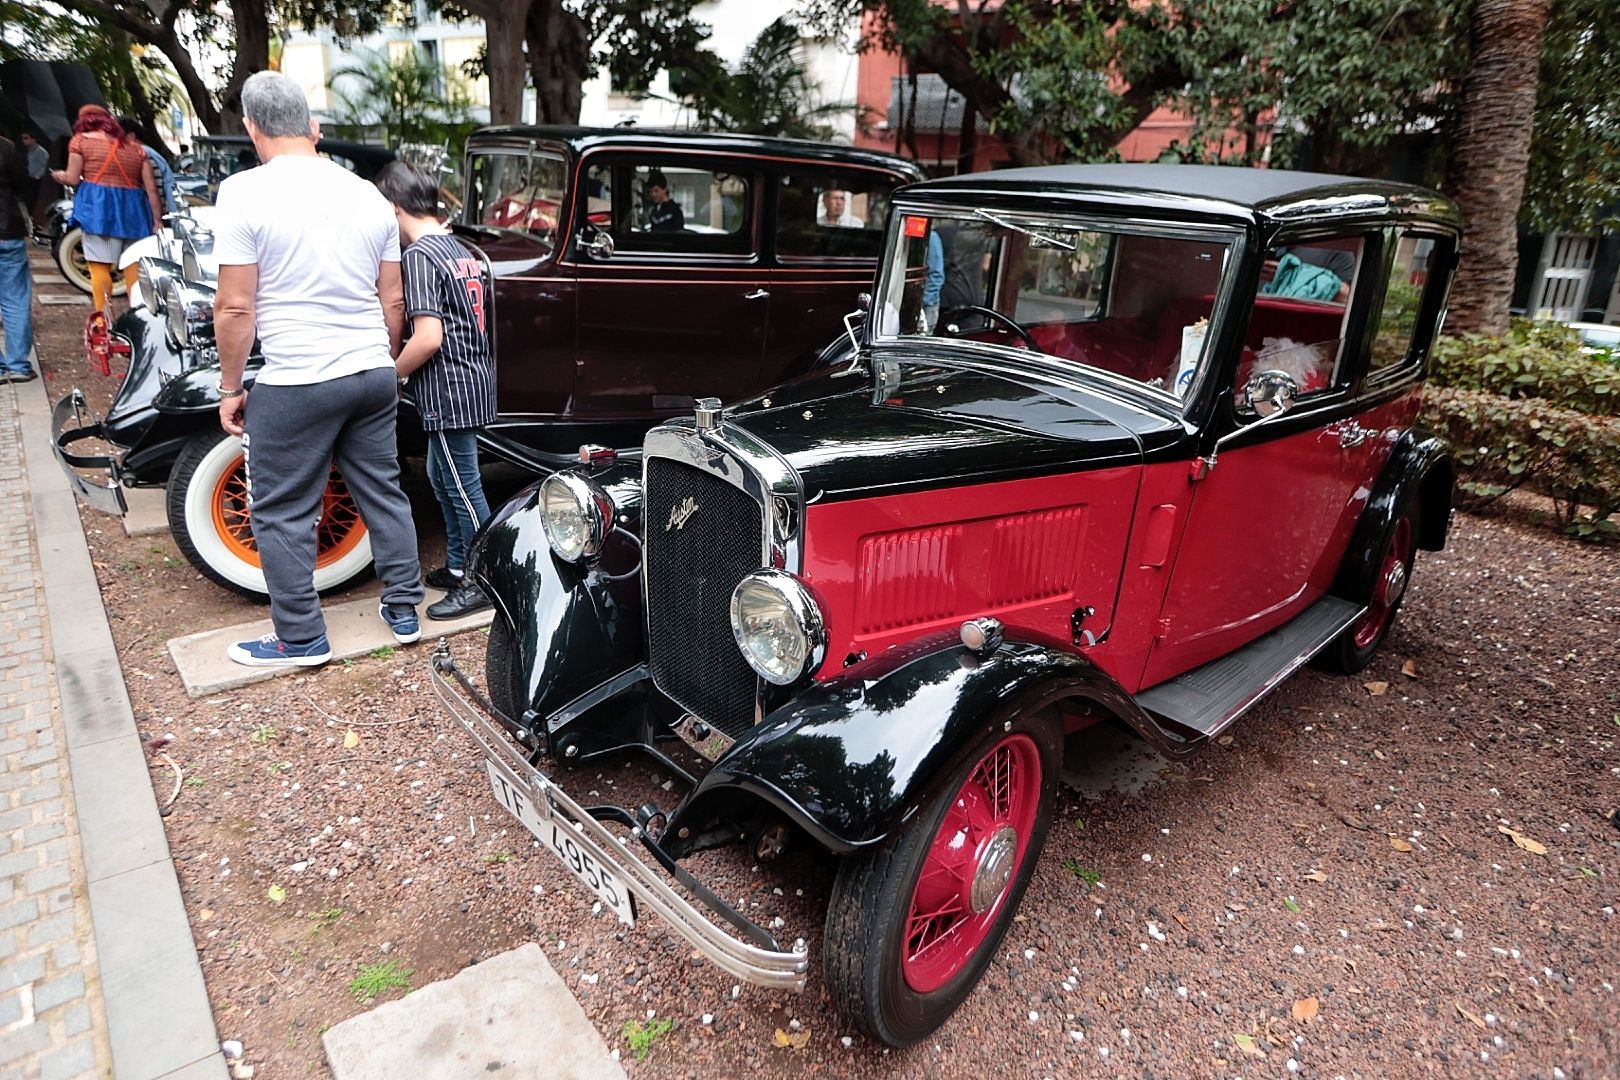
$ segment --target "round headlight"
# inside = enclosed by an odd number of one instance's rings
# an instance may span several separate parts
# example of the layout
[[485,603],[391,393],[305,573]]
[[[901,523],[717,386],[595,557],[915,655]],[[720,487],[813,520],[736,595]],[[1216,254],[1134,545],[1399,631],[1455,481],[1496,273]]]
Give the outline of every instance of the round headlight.
[[818,606],[804,585],[792,575],[769,568],[746,576],[734,589],[730,607],[732,628],[739,648],[749,665],[762,677],[777,685],[787,685],[821,662],[826,648],[825,626]]
[[189,335],[181,283],[176,277],[170,277],[161,283],[159,287],[162,303],[162,309],[166,315],[169,332],[176,344],[183,347],[188,343]]
[[541,484],[539,503],[544,530],[554,553],[565,561],[574,562],[599,553],[606,539],[614,511],[611,499],[599,487],[577,473],[556,473]]

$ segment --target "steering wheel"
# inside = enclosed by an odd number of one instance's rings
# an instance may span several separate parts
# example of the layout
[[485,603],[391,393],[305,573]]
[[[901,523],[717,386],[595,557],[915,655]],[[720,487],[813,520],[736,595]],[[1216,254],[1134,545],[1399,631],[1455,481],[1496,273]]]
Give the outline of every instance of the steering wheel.
[[935,336],[956,336],[945,332],[948,321],[953,318],[968,314],[978,315],[1000,325],[1005,330],[1021,339],[1027,347],[1038,352],[1043,351],[1027,330],[1015,320],[996,310],[982,305],[971,304],[957,306],[941,312],[935,324]]

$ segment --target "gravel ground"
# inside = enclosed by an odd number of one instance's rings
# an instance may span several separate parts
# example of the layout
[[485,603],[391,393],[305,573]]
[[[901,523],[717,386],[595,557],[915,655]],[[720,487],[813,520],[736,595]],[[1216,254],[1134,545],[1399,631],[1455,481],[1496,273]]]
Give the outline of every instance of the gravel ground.
[[[171,634],[251,617],[257,609],[206,584],[165,537],[128,541],[107,518],[84,514],[141,730],[185,770],[168,832],[222,1037],[241,1039],[259,1080],[326,1075],[318,1033],[367,1007],[349,987],[364,965],[392,964],[419,987],[530,939],[539,941],[632,1076],[1046,1077],[1423,1076],[1599,1077],[1620,1075],[1620,889],[1620,757],[1619,592],[1615,549],[1579,546],[1509,518],[1458,517],[1448,552],[1421,555],[1406,608],[1382,654],[1354,680],[1304,671],[1236,727],[1232,740],[1187,763],[1144,769],[1141,749],[1107,731],[1080,736],[1070,751],[1151,781],[1090,797],[1068,789],[1018,921],[978,990],[936,1038],[896,1054],[852,1038],[822,997],[818,971],[802,996],[739,987],[649,920],[623,933],[493,801],[469,743],[435,707],[421,647],[188,703],[162,647]],[[804,851],[760,869],[731,851],[696,860],[723,894],[809,938],[814,957],[832,862]],[[666,795],[658,769],[633,759],[563,773],[568,788],[630,805]],[[43,352],[55,394],[85,375],[73,341],[82,309],[43,311]],[[638,1062],[622,1029],[652,1017],[674,1023]],[[458,640],[457,658],[481,671],[482,635]],[[174,772],[155,760],[152,777],[161,802],[174,790]],[[776,1046],[776,1031],[810,1035],[802,1049]]]

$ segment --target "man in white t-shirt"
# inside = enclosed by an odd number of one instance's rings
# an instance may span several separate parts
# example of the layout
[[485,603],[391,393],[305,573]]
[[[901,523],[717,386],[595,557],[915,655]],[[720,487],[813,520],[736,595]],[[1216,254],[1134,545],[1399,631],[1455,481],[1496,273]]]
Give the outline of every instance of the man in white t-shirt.
[[864,221],[859,217],[847,212],[847,193],[840,189],[827,189],[822,194],[822,210],[816,222],[820,226],[858,229],[864,228]]
[[[244,123],[263,166],[228,177],[219,188],[214,252],[220,265],[214,319],[220,359],[220,424],[229,435],[242,435],[253,530],[270,598],[274,635],[229,646],[230,659],[253,667],[317,666],[332,657],[313,579],[320,516],[330,465],[335,461],[367,525],[378,576],[383,581],[380,614],[400,643],[416,642],[421,632],[415,608],[423,597],[415,527],[400,483],[395,432],[397,381],[393,359],[399,350],[404,318],[397,223],[391,206],[375,187],[314,151],[319,134],[301,89],[283,74],[262,71],[248,78],[242,90]],[[256,336],[265,355],[248,404],[243,371]]]

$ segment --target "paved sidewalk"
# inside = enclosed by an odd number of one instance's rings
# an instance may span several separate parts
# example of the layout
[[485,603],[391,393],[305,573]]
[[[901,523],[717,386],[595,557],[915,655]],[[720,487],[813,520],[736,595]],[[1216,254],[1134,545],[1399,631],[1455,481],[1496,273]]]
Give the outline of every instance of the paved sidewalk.
[[0,540],[10,556],[0,567],[0,834],[0,1076],[35,1078],[91,1076],[135,1080],[224,1080],[226,1070],[156,801],[73,496],[50,451],[49,405],[42,381],[0,385]]

